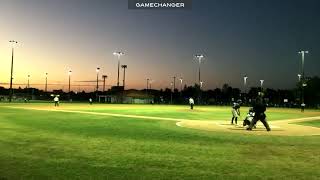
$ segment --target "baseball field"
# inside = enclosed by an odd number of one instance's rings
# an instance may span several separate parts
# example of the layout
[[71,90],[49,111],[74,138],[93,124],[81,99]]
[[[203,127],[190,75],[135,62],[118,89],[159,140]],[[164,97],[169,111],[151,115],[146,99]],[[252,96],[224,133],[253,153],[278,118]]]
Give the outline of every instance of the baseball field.
[[0,107],[0,179],[129,179],[278,179],[304,179],[311,180],[320,178],[320,110],[307,110],[302,114],[298,109],[268,108],[266,112],[272,131],[266,132],[261,123],[252,131],[247,131],[241,125],[248,110],[248,107],[241,107],[241,117],[238,121],[238,126],[230,125],[231,113],[231,107],[213,106],[195,106],[195,110],[190,110],[188,106],[148,105],[113,105],[109,104],[61,103],[59,107],[54,107],[52,103],[39,103],[13,104],[2,103]]

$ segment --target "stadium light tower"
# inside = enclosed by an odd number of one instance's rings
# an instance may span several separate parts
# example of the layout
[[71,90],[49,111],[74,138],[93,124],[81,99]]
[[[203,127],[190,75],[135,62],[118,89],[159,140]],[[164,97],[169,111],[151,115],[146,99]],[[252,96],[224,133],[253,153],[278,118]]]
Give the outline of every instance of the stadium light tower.
[[200,88],[202,88],[204,83],[203,81],[200,81]]
[[120,57],[124,55],[124,53],[119,51],[120,52],[115,52],[112,54],[118,58],[118,71],[117,82],[117,86],[119,86],[119,79],[120,65]]
[[244,79],[244,85],[245,91],[246,93],[247,80],[248,78],[246,74],[243,79]]
[[261,90],[262,92],[264,81],[265,80],[260,80],[260,84]]
[[121,66],[123,69],[123,74],[124,72],[123,77],[123,87],[125,90],[125,74],[127,66],[128,65],[121,65]]
[[27,87],[29,90],[30,86],[30,75],[26,76],[28,77],[27,80]]
[[183,78],[182,77],[178,80],[180,80],[180,92],[182,92],[182,88]]
[[98,84],[99,80],[99,73],[100,69],[98,66],[96,69],[96,75],[97,73],[96,78],[96,92],[98,92],[99,88],[99,82]]
[[246,102],[247,94],[247,83],[248,77],[246,74],[243,78],[244,86],[244,99]]
[[47,83],[48,73],[45,73],[45,92],[47,92]]
[[12,55],[11,66],[11,70],[10,83],[10,87],[9,98],[9,102],[13,101],[12,100],[13,92],[12,84],[13,78],[13,70],[14,54],[14,45],[18,43],[17,41],[11,40],[9,42],[12,46]]
[[[72,75],[72,71],[70,70],[68,71],[68,77],[69,77],[68,92],[69,93],[69,96],[70,96],[70,91],[71,91],[71,75]],[[69,98],[70,98],[70,97]]]
[[301,79],[301,74],[296,75],[298,76],[298,80],[300,83]]
[[303,50],[297,53],[301,54],[302,59],[300,60],[302,60],[301,63],[301,74],[302,72],[301,77],[302,84],[301,95],[301,111],[304,112],[304,108],[305,104],[304,99],[304,87],[307,85],[305,81],[304,65],[305,59],[305,54],[307,54],[310,52],[308,51]]
[[149,80],[151,79],[148,78],[146,79],[147,81],[146,91],[148,91],[149,84]]
[[173,76],[173,91],[175,91],[176,85],[176,76]]
[[155,81],[151,79],[149,81],[149,88],[151,91],[152,87],[152,83]]
[[173,104],[173,82],[170,83],[171,87],[171,98],[170,103]]
[[199,65],[198,68],[199,77],[198,81],[199,85],[201,81],[201,64],[204,58],[204,55],[200,54],[194,56],[196,60],[197,60]]
[[198,54],[194,56],[195,58],[198,62],[199,79],[198,80],[199,87],[198,91],[199,91],[198,98],[198,102],[200,105],[201,101],[200,103],[201,99],[201,89],[200,85],[201,81],[201,64],[204,58],[204,55],[200,54]]
[[304,80],[304,68],[305,54],[308,54],[310,52],[308,51],[301,51],[297,53],[301,54],[302,58],[301,60],[302,60],[301,66],[302,76],[302,80]]
[[102,75],[103,81],[103,92],[105,92],[105,86],[106,78],[109,76],[105,75]]

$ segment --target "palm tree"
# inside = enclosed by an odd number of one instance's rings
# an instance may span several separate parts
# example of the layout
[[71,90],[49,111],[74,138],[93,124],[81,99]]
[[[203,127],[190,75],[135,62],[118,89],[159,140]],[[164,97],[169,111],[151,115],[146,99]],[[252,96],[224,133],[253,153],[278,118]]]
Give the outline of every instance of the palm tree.
[[122,65],[120,66],[124,69],[123,82],[123,88],[125,88],[125,73],[127,66],[128,65]]

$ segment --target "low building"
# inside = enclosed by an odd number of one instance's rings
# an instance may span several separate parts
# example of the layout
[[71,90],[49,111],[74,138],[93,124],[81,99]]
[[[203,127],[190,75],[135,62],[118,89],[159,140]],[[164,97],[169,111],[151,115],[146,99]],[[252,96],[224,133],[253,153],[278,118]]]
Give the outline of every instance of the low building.
[[123,103],[132,104],[150,104],[154,103],[154,96],[152,94],[148,94],[148,93],[144,91],[134,90],[128,90],[124,92],[123,101]]
[[108,94],[102,95],[98,95],[98,101],[102,103],[116,103],[135,104],[150,104],[154,102],[154,96],[150,94],[146,94],[148,93],[146,91],[134,90],[126,90],[124,91],[112,91]]

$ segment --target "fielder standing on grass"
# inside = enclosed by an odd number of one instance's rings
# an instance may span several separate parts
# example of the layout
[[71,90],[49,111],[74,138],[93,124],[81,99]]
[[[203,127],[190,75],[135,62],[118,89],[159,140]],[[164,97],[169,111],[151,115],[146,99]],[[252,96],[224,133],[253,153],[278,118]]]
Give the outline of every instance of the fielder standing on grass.
[[55,96],[54,99],[55,107],[59,106],[59,100],[58,96]]
[[194,100],[191,96],[189,99],[190,109],[193,110],[194,102]]

